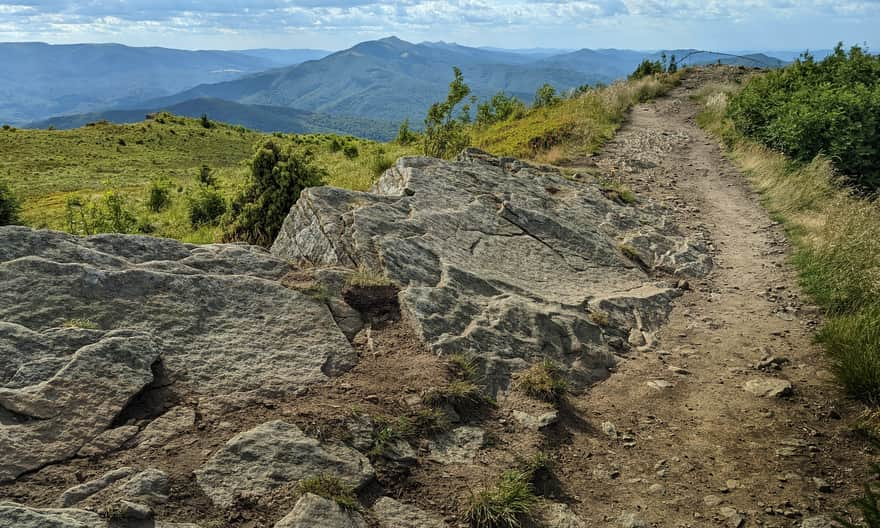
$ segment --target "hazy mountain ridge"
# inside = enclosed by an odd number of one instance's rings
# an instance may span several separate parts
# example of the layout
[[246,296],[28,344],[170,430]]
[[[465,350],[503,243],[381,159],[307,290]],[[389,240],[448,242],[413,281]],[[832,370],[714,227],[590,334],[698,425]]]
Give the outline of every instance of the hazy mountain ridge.
[[[234,51],[191,51],[111,45],[52,46],[39,43],[0,44],[0,52],[13,58],[3,64],[4,71],[0,81],[0,122],[64,128],[98,120],[141,120],[143,113],[179,107],[188,116],[207,114],[215,118],[265,131],[314,132],[333,131],[379,139],[387,137],[390,122],[398,123],[407,117],[417,126],[430,104],[445,97],[453,66],[461,68],[476,98],[489,98],[500,90],[530,103],[537,88],[548,82],[562,92],[586,84],[609,83],[627,76],[644,59],[658,60],[663,52],[608,49],[563,50],[475,48],[447,42],[412,43],[393,37],[360,43],[343,51],[258,49]],[[686,64],[724,63],[776,67],[784,61],[757,53],[744,57],[691,50],[669,50],[667,56],[688,57]]]

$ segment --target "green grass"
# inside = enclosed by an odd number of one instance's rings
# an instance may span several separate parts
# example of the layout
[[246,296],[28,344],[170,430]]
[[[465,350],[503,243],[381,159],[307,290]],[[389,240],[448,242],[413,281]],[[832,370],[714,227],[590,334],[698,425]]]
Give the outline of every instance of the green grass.
[[345,510],[358,511],[362,509],[355,493],[355,489],[345,483],[337,477],[331,475],[324,474],[316,476],[310,477],[300,480],[295,489],[299,495],[311,493],[332,501],[333,501]]
[[76,328],[85,329],[96,330],[100,328],[98,324],[88,319],[78,318],[65,320],[61,327],[65,328]]
[[553,106],[531,109],[521,118],[504,121],[484,128],[472,129],[472,144],[496,155],[512,156],[550,163],[557,163],[570,157],[588,155],[595,152],[612,137],[624,120],[626,111],[633,105],[656,97],[668,91],[678,81],[679,75],[649,76],[640,80],[620,82],[608,87],[589,90],[573,98],[563,100]]
[[472,494],[464,516],[473,528],[519,528],[526,525],[529,520],[538,500],[531,482],[532,475],[528,471],[514,470],[508,470],[502,474],[496,483],[492,486]]
[[834,372],[843,389],[852,397],[873,405],[880,405],[880,236],[880,203],[855,194],[843,185],[830,160],[820,155],[808,163],[799,163],[740,135],[727,115],[727,101],[737,86],[728,85],[711,92],[698,94],[705,107],[697,122],[726,142],[730,158],[747,174],[751,183],[761,194],[768,210],[783,223],[795,249],[792,261],[799,273],[802,286],[826,312],[826,322],[817,336],[828,352]]
[[356,270],[346,277],[346,285],[352,287],[358,287],[363,288],[389,286],[394,283],[381,271],[364,266],[360,266]]
[[[243,188],[249,173],[248,164],[253,155],[255,146],[269,135],[219,123],[205,129],[198,120],[160,114],[158,118],[136,124],[122,125],[102,123],[73,130],[0,130],[0,179],[8,182],[14,195],[22,202],[20,221],[32,227],[69,230],[65,216],[69,199],[77,197],[86,202],[100,199],[109,191],[115,191],[124,198],[125,205],[137,218],[139,224],[153,226],[151,234],[199,243],[218,241],[220,231],[214,226],[192,227],[188,217],[187,197],[195,193],[202,164],[209,166],[219,192],[228,200]],[[399,157],[417,153],[417,148],[350,138],[338,138],[342,142],[357,148],[358,156],[350,159],[341,151],[332,152],[328,144],[337,136],[280,134],[275,137],[314,151],[316,164],[328,171],[327,184],[354,190],[367,190],[377,178],[380,170]],[[170,203],[158,212],[149,210],[148,203],[151,184],[156,181],[168,182]]]
[[423,409],[409,415],[396,417],[390,416],[377,416],[372,419],[375,426],[373,434],[373,445],[369,454],[373,456],[380,456],[389,444],[400,440],[409,441],[421,438],[428,438],[450,430],[452,425],[445,413],[434,409]]
[[558,404],[565,399],[568,388],[568,384],[560,367],[549,360],[545,360],[528,369],[520,375],[516,387],[530,397],[544,401]]

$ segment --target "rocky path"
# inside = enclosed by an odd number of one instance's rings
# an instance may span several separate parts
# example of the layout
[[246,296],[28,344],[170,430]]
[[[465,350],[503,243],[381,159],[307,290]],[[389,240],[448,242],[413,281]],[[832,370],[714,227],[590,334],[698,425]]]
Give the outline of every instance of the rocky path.
[[798,290],[795,273],[785,261],[789,252],[781,227],[768,216],[742,174],[724,157],[718,145],[693,122],[699,107],[689,98],[710,74],[700,73],[690,76],[666,98],[634,108],[627,124],[591,165],[632,187],[640,198],[649,197],[674,209],[676,220],[685,231],[702,234],[714,253],[716,268],[706,280],[692,281],[690,291],[677,301],[669,322],[658,335],[659,346],[649,352],[632,354],[612,375],[575,401],[575,406],[599,431],[581,433],[559,449],[567,489],[581,490],[579,514],[595,526],[623,519],[623,525],[678,526],[831,526],[816,517],[844,507],[857,493],[864,471],[863,445],[850,431],[854,411],[835,390],[824,354],[811,338],[820,316]]

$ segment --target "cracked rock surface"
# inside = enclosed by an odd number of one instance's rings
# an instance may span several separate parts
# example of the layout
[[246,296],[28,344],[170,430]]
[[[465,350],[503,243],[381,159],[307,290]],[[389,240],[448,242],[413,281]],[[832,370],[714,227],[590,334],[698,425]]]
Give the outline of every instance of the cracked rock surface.
[[[605,376],[613,363],[606,344],[614,338],[627,338],[631,329],[650,334],[664,318],[676,290],[655,282],[650,273],[657,270],[681,276],[701,276],[710,270],[711,262],[700,242],[691,241],[666,222],[662,211],[648,203],[630,207],[606,197],[598,186],[571,182],[555,169],[535,167],[513,159],[496,158],[471,148],[453,162],[424,158],[403,158],[367,193],[322,187],[305,190],[287,219],[271,251],[276,255],[311,265],[378,269],[403,288],[399,296],[402,309],[426,344],[439,353],[467,352],[484,358],[493,392],[506,387],[510,372],[545,356],[567,366],[574,381],[582,387]],[[595,303],[601,303],[605,312],[597,317]],[[603,319],[610,317],[613,325],[605,326]]]
[[[0,226],[0,387],[0,482],[11,480],[22,474],[74,456],[83,447],[86,453],[112,448],[102,435],[131,400],[152,383],[158,370],[163,373],[162,385],[173,387],[176,394],[208,399],[251,393],[267,394],[295,390],[324,380],[353,366],[356,355],[325,304],[283,286],[276,280],[290,269],[289,264],[257,248],[239,245],[198,246],[149,237],[105,235],[83,238],[56,232]],[[157,436],[157,426],[146,432]]]

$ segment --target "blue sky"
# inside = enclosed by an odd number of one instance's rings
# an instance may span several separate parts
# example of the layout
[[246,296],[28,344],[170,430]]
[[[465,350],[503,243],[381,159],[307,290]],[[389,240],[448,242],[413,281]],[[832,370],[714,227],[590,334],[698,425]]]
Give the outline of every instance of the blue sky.
[[438,40],[512,48],[535,47],[579,48],[611,47],[645,49],[688,47],[719,50],[828,48],[840,40],[848,44],[876,44],[880,37],[880,0],[645,0],[540,1],[522,0],[458,0],[454,1],[408,0],[397,2],[369,0],[109,0],[0,0],[0,41],[43,41],[52,43],[103,42],[199,49],[239,49],[256,47],[341,49],[361,41],[392,35],[411,41]]

